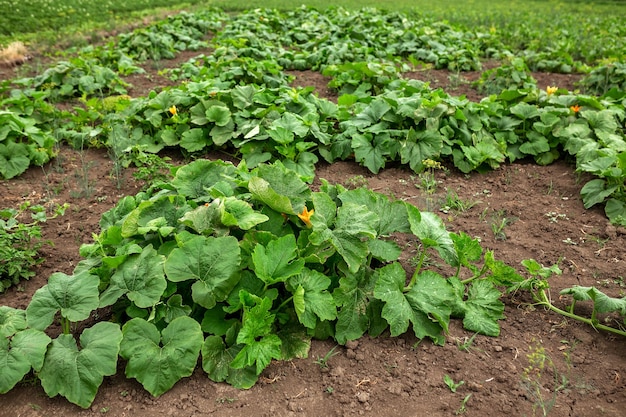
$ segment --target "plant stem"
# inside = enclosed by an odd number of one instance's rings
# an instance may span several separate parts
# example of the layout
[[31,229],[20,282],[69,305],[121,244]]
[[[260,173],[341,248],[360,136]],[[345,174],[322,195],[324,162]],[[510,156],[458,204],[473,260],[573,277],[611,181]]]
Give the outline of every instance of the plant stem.
[[64,334],[70,334],[70,331],[71,323],[68,318],[62,317],[61,320],[61,325],[63,333]]
[[595,309],[591,319],[586,318],[564,310],[560,309],[552,304],[549,300],[544,290],[540,290],[539,294],[535,295],[539,305],[542,305],[555,312],[566,317],[585,323],[591,326],[597,330],[602,330],[610,332],[626,337],[626,331],[622,331],[599,323],[595,319]]
[[405,288],[404,291],[406,292],[410,290],[415,284],[423,263],[426,257],[426,250],[423,250],[420,256],[420,258],[418,264],[412,277],[409,283]]
[[292,301],[293,297],[293,294],[292,296],[283,301],[279,306],[277,310],[278,311],[279,311],[287,304]]

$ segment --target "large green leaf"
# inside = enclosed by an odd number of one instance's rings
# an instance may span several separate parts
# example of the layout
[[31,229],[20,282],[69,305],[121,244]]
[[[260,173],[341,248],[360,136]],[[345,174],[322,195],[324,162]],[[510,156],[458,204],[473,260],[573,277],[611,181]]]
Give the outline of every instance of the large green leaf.
[[76,275],[69,276],[61,272],[53,273],[48,280],[48,284],[36,291],[26,311],[27,318],[29,327],[40,330],[47,328],[54,320],[55,314],[60,311],[61,316],[72,322],[77,322],[87,319],[92,311],[98,308],[98,301],[100,280],[98,276],[89,274],[86,270]]
[[10,179],[21,174],[26,171],[30,164],[30,160],[28,156],[28,149],[26,145],[22,143],[8,142],[7,145],[0,143],[0,177],[6,179]]
[[177,189],[178,193],[191,199],[202,197],[208,194],[208,189],[220,181],[226,181],[235,187],[236,185],[234,180],[236,169],[232,164],[221,161],[197,160],[183,166],[178,169],[175,176],[170,183]]
[[409,221],[412,233],[418,237],[425,248],[432,248],[436,249],[442,259],[452,266],[457,266],[459,261],[453,241],[443,222],[439,216],[431,212],[421,212],[419,218],[416,214],[416,208],[409,207],[407,211],[409,215]]
[[228,295],[238,282],[240,277],[237,272],[240,268],[240,250],[237,239],[231,236],[225,237],[212,237],[196,236],[182,243],[181,247],[172,250],[165,263],[165,272],[169,280],[175,282],[190,280],[196,280],[192,285],[192,296],[194,301],[208,309],[213,308],[217,302],[225,300]]
[[415,284],[409,291],[405,292],[406,273],[399,263],[393,263],[376,271],[377,281],[373,296],[385,302],[381,315],[389,322],[392,337],[407,332],[410,323],[417,338],[429,337],[438,344],[444,344],[445,338],[441,331],[447,331],[455,296],[452,288],[444,278],[433,272],[427,271],[418,276]]
[[486,335],[496,337],[500,334],[499,320],[504,318],[504,304],[499,300],[502,296],[499,290],[494,287],[493,283],[486,280],[480,280],[472,283],[469,288],[467,299],[464,304],[465,310],[463,324],[465,329]]
[[356,133],[352,137],[351,146],[355,154],[355,160],[366,167],[372,172],[376,174],[385,166],[385,157],[381,148],[375,145],[375,144],[371,137],[371,134],[365,135]]
[[595,313],[606,313],[617,312],[622,315],[626,315],[626,297],[619,298],[611,297],[594,287],[573,286],[573,287],[562,290],[559,294],[565,294],[572,295],[575,300],[580,301],[592,300],[594,304],[593,309]]
[[626,226],[626,202],[614,198],[610,198],[607,202],[605,208],[605,212],[611,223],[622,226]]
[[147,245],[140,254],[135,254],[131,255],[118,267],[116,271],[111,277],[109,285],[100,297],[100,308],[114,304],[121,296],[126,295],[137,307],[146,308],[154,306],[161,298],[167,286],[163,266],[165,259],[164,255],[159,255],[152,245]]
[[616,185],[608,185],[604,179],[595,179],[586,183],[580,191],[584,206],[587,209],[594,205],[602,202],[617,190],[618,186]]
[[232,367],[231,364],[244,345],[226,346],[222,338],[218,336],[208,336],[202,346],[202,367],[212,381],[219,382],[225,381],[236,388],[245,389],[251,388],[259,379],[254,366],[244,367],[240,369]]
[[387,236],[393,233],[398,232],[406,233],[410,232],[410,226],[408,220],[407,211],[405,207],[406,203],[398,200],[392,202],[386,195],[375,192],[366,188],[359,188],[347,191],[338,195],[339,199],[344,203],[352,203],[365,206],[371,211],[378,215],[378,221],[375,226],[376,231],[379,236]]
[[270,242],[265,246],[261,244],[257,244],[252,254],[252,259],[254,267],[254,271],[258,277],[268,285],[285,281],[290,277],[300,273],[305,263],[304,259],[296,258],[298,256],[295,236],[292,234],[288,234]]
[[[331,207],[329,199],[313,197],[316,213],[312,218],[313,232],[309,238],[311,243],[319,246],[326,242],[330,242],[347,264],[351,273],[355,273],[363,264],[369,253],[367,239],[376,239],[376,231],[375,227],[379,221],[378,216],[365,206],[348,202],[338,208],[334,218],[332,212],[328,212]],[[329,228],[326,222],[329,218],[334,220],[333,229]]]
[[45,353],[51,340],[46,334],[39,330],[33,329],[26,329],[12,333],[8,338],[0,333],[0,370],[0,394],[4,394],[9,391],[32,369],[39,371],[43,365]]
[[237,354],[231,364],[232,367],[240,369],[255,365],[257,375],[261,373],[273,359],[282,359],[281,340],[277,335],[273,333],[273,328],[275,317],[270,311],[272,307],[272,300],[266,297],[262,298],[250,294],[245,291],[241,291],[240,296],[244,309],[242,327],[237,337],[237,343],[244,345],[243,349]]
[[427,159],[436,158],[442,150],[443,144],[443,137],[436,131],[429,130],[419,131],[410,128],[407,134],[406,139],[402,141],[400,149],[401,163],[408,164],[413,171],[420,172],[424,169],[423,161]]
[[332,321],[336,319],[337,315],[336,305],[332,296],[328,291],[331,282],[330,278],[319,272],[307,268],[299,274],[290,278],[287,282],[287,289],[293,293],[293,301],[296,313],[300,322],[307,328],[314,329],[318,321]]
[[119,354],[128,361],[126,368],[126,376],[137,379],[152,396],[159,396],[169,390],[180,379],[191,375],[196,366],[199,353],[204,340],[200,324],[195,320],[187,316],[175,318],[161,333],[153,324],[138,318],[132,319],[125,324],[122,329],[123,337]]
[[333,291],[333,296],[335,303],[339,308],[337,315],[337,322],[335,328],[335,338],[339,344],[345,344],[346,341],[359,339],[368,329],[371,323],[374,319],[370,314],[370,303],[373,296],[373,292],[376,278],[368,269],[360,269],[356,275],[346,275],[339,280],[339,287]]
[[27,328],[26,310],[17,309],[7,306],[0,306],[0,338],[6,338],[10,337],[19,331]]
[[271,165],[261,165],[255,172],[256,175],[250,178],[248,186],[253,197],[279,212],[293,215],[302,212],[306,201],[310,196],[311,192],[307,184],[303,182],[295,172],[287,169],[280,164],[275,164]]
[[110,322],[101,322],[83,331],[80,337],[80,349],[72,335],[61,335],[53,341],[46,355],[44,364],[39,375],[44,389],[50,397],[60,394],[73,403],[85,408],[90,406],[104,377],[115,374],[122,333],[118,325]]

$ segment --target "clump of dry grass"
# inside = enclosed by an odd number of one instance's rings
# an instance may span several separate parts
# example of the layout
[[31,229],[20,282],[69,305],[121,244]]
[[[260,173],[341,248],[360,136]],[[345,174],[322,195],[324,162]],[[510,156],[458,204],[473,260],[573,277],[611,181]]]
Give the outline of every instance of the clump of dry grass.
[[26,46],[21,42],[17,41],[11,43],[3,49],[0,49],[0,65],[10,67],[23,64],[28,58]]

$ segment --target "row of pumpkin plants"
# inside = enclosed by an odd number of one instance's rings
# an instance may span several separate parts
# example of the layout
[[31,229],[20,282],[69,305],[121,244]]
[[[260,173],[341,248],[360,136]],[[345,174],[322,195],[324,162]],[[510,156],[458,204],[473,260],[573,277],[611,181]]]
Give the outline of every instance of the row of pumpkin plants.
[[[407,37],[413,39],[417,27],[439,43],[451,45],[460,37],[474,43],[478,34],[455,31],[445,24],[436,31],[406,20],[401,14],[368,11],[339,13],[340,19],[356,18],[348,33],[327,14],[305,8],[283,15],[275,11],[256,10],[229,20],[223,12],[213,9],[197,14],[184,13],[119,38],[100,48],[84,48],[75,60],[61,63],[37,77],[5,82],[0,118],[4,124],[0,134],[0,173],[6,179],[20,174],[31,164],[41,165],[54,156],[56,143],[64,140],[78,147],[104,143],[120,158],[140,152],[156,153],[166,146],[176,146],[189,153],[202,152],[214,147],[227,148],[248,160],[251,167],[259,163],[279,159],[311,180],[319,157],[329,161],[352,158],[376,173],[390,161],[400,161],[419,173],[424,159],[448,160],[463,172],[496,168],[502,162],[531,157],[539,164],[549,164],[566,152],[576,157],[577,170],[597,176],[583,187],[582,197],[586,207],[605,202],[607,215],[614,224],[625,224],[624,179],[626,175],[624,129],[626,93],[615,87],[601,97],[576,94],[555,88],[543,92],[531,85],[514,86],[477,104],[401,77],[406,58],[457,68],[440,56],[459,56],[445,53],[429,59],[416,52],[418,46],[433,53],[436,49],[415,37],[412,49],[406,46]],[[134,99],[121,94],[126,90],[119,74],[142,70],[134,64],[148,58],[172,57],[175,51],[207,45],[201,39],[211,30],[216,32],[213,54],[195,58],[168,73],[174,79],[186,81],[180,86]],[[338,105],[313,95],[311,89],[291,89],[285,68],[319,68],[332,78],[329,84],[339,91]],[[80,95],[85,105],[60,114],[51,102]],[[462,45],[480,65],[476,46]],[[320,37],[325,27],[331,35]],[[389,25],[405,30],[391,31]]]

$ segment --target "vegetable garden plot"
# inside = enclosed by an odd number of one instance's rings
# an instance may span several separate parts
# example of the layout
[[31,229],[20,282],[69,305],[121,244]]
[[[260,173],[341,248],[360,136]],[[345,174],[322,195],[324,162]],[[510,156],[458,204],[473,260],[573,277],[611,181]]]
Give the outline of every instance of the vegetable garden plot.
[[[94,244],[81,248],[84,260],[71,275],[54,274],[26,310],[4,310],[3,321],[19,323],[6,328],[7,352],[23,353],[22,338],[37,338],[37,350],[15,360],[19,367],[5,382],[5,392],[32,369],[36,370],[48,395],[60,394],[83,407],[89,406],[103,377],[112,374],[118,354],[127,361],[126,374],[140,381],[153,396],[165,393],[179,378],[190,375],[201,352],[204,369],[212,379],[249,388],[271,360],[305,356],[310,337],[332,337],[341,343],[388,329],[394,337],[411,329],[417,337],[443,344],[451,317],[461,317],[467,329],[496,337],[503,309],[501,287],[534,291],[556,270],[528,261],[525,265],[531,278],[526,280],[482,249],[479,241],[465,234],[449,233],[436,215],[366,190],[350,191],[329,183],[313,194],[307,185],[315,177],[315,164],[320,157],[330,162],[352,158],[375,173],[396,160],[420,174],[429,158],[447,159],[463,172],[495,168],[504,162],[532,156],[538,163],[550,163],[564,151],[576,155],[579,169],[600,176],[583,187],[583,200],[588,207],[607,200],[607,216],[618,225],[623,219],[622,189],[619,184],[619,151],[623,143],[623,96],[617,90],[601,98],[554,90],[511,89],[477,104],[428,87],[424,83],[403,80],[400,73],[380,74],[381,65],[355,65],[355,74],[368,70],[372,88],[358,88],[343,94],[336,104],[317,98],[310,89],[292,89],[278,71],[270,80],[238,65],[252,60],[206,60],[208,70],[190,74],[198,80],[142,98],[86,99],[87,111],[77,111],[59,135],[81,146],[101,142],[121,158],[155,153],[166,147],[178,147],[190,153],[225,149],[245,159],[238,167],[200,160],[177,170],[173,180],[154,184],[148,191],[124,199],[101,219],[103,230]],[[70,323],[86,319],[95,308],[111,306],[123,327],[96,324],[108,341],[85,329],[78,348],[70,333]],[[422,258],[409,279],[397,260],[401,249],[385,237],[397,232],[408,233],[423,246]],[[576,299],[595,302],[590,324],[598,326],[596,313],[624,312],[623,299],[612,298],[593,288],[570,288]],[[61,372],[45,362],[89,364],[91,352],[101,350],[108,359],[92,376],[76,378],[79,368]],[[147,370],[151,355],[163,357],[160,368],[170,367],[175,350],[187,352],[173,375]],[[428,250],[454,269],[448,276],[421,269]],[[50,343],[43,332],[59,310],[66,332]],[[217,74],[211,65],[228,61],[231,68],[222,80],[210,81],[201,78]],[[29,91],[25,97],[41,94],[37,109],[44,109],[49,95]],[[136,346],[154,343],[148,355]],[[57,374],[67,374],[68,381],[51,381]],[[187,340],[174,340],[173,333],[188,334]],[[537,292],[540,302],[551,303],[544,293]],[[14,128],[13,144],[22,131]],[[75,291],[72,286],[80,282],[85,286]],[[398,223],[384,224],[389,217]]]

